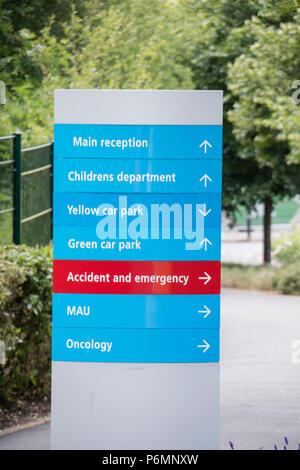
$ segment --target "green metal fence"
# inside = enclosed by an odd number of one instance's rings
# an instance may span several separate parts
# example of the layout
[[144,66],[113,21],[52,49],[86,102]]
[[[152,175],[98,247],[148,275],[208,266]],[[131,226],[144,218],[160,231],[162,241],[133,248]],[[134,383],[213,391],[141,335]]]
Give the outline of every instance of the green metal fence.
[[45,245],[52,239],[52,210],[53,202],[52,198],[53,188],[53,143],[49,143],[24,149],[21,149],[21,134],[0,137],[0,243],[7,243],[13,242],[17,244],[24,243],[28,245]]
[[0,137],[0,237],[1,243],[9,243],[13,242],[14,211],[14,192],[15,160],[15,151],[14,146],[16,137],[14,135],[8,136]]

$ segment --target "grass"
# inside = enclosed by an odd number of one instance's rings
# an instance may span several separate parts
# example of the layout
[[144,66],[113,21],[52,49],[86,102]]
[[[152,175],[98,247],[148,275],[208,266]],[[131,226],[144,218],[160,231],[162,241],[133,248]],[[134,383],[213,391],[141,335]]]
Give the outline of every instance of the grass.
[[272,286],[272,278],[276,269],[276,268],[265,266],[254,266],[230,263],[222,263],[221,280],[221,287],[244,289],[247,290],[255,290],[270,291],[275,289]]

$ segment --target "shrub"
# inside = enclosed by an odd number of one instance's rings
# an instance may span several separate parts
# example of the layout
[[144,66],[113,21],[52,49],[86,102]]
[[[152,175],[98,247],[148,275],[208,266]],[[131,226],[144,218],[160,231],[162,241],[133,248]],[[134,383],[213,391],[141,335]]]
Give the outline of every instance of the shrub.
[[292,233],[285,234],[280,238],[273,243],[275,249],[274,253],[276,258],[283,263],[300,262],[300,230],[295,229]]
[[277,269],[272,278],[272,285],[274,289],[284,294],[291,295],[300,295],[300,261],[290,264],[286,264],[282,267]]
[[50,357],[51,315],[52,271],[52,253],[50,247],[42,248],[32,248],[22,245],[17,247],[15,245],[0,247],[0,340],[4,341],[6,349],[6,365],[0,365],[0,403],[6,406],[14,402],[17,397],[26,397],[30,395],[48,394],[50,387]]
[[221,279],[221,283],[222,287],[243,289],[248,290],[260,290],[267,291],[272,290],[271,281],[273,274],[274,269],[270,267],[264,266],[257,266],[245,265],[233,263],[222,263]]

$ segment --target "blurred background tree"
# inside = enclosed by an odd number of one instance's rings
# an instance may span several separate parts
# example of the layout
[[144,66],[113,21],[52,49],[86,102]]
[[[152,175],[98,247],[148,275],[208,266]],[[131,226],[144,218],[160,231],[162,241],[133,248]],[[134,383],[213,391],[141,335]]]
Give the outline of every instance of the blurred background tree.
[[[300,77],[298,52],[299,48],[299,13],[297,13],[297,2],[287,2],[240,0],[233,2],[229,0],[218,0],[214,2],[203,0],[202,2],[190,1],[189,5],[194,12],[195,29],[200,40],[194,40],[195,45],[192,64],[196,89],[224,89],[224,139],[223,162],[223,208],[231,213],[240,205],[244,205],[249,213],[256,203],[264,203],[264,262],[271,263],[271,217],[274,198],[281,199],[287,195],[293,196],[300,192],[300,168],[295,165],[299,161],[295,155],[299,150],[299,111],[292,99],[291,86],[293,77]],[[278,64],[276,57],[280,57]]]
[[[300,60],[297,52],[300,48],[300,13],[293,15],[293,21],[282,22],[276,25],[267,25],[255,16],[243,28],[248,30],[253,38],[253,42],[246,52],[240,55],[229,68],[229,76],[228,85],[235,99],[234,107],[229,113],[229,118],[233,124],[234,134],[241,144],[239,151],[241,158],[248,159],[250,154],[258,166],[257,176],[254,180],[252,190],[265,205],[265,261],[270,262],[270,251],[271,243],[270,232],[271,216],[274,198],[282,198],[287,195],[294,196],[299,193],[300,183],[300,169],[297,165],[300,161],[299,133],[300,121],[300,108],[295,105],[291,91],[292,81],[291,77],[300,76]],[[263,180],[259,181],[262,174]]]
[[38,36],[31,36],[31,48],[27,52],[43,73],[41,85],[37,80],[25,80],[16,84],[11,84],[6,115],[0,118],[2,129],[17,129],[23,132],[26,144],[40,143],[52,138],[53,114],[53,89],[58,88],[118,88],[189,89],[193,88],[192,71],[184,61],[185,48],[182,23],[182,9],[176,6],[166,7],[166,2],[155,0],[150,4],[143,1],[128,0],[121,2],[110,2],[109,6],[101,2],[96,5],[89,1],[85,1],[85,15],[83,19],[74,7],[67,21],[60,25],[59,35],[52,33],[59,29],[54,27],[55,17],[49,18],[49,24],[45,26]]
[[58,88],[141,88],[164,89],[222,89],[224,93],[224,129],[223,208],[231,214],[242,204],[249,212],[257,202],[265,205],[264,225],[265,229],[264,260],[270,262],[270,231],[271,215],[274,198],[281,198],[299,193],[300,135],[300,109],[291,96],[298,91],[291,86],[300,77],[299,60],[300,33],[299,0],[214,0],[155,0],[148,2],[141,0],[116,0],[106,1],[76,0],[68,1],[22,0],[18,1],[0,0],[0,79],[5,81],[7,89],[7,105],[1,108],[0,122],[1,134],[22,131],[25,145],[39,144],[52,139],[53,106],[53,89]]
[[58,38],[63,37],[64,33],[63,25],[70,20],[73,8],[76,8],[78,15],[83,15],[85,11],[85,4],[84,0],[65,0],[63,3],[58,0],[0,0],[0,73],[7,85],[8,90],[16,85],[25,81],[32,80],[36,82],[41,82],[43,78],[41,67],[36,58],[32,52],[32,43],[35,38],[39,36],[42,30],[51,23],[51,34]]

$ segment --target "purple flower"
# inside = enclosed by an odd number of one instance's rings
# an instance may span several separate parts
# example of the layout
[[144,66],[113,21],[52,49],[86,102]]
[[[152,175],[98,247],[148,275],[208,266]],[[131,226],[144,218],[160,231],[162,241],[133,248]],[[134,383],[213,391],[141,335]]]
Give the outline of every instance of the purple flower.
[[277,445],[274,445],[274,450],[278,450]]
[[288,443],[288,439],[285,435],[284,440],[286,445],[290,444]]
[[230,441],[229,440],[229,444],[232,450],[234,450],[234,446],[232,442]]

